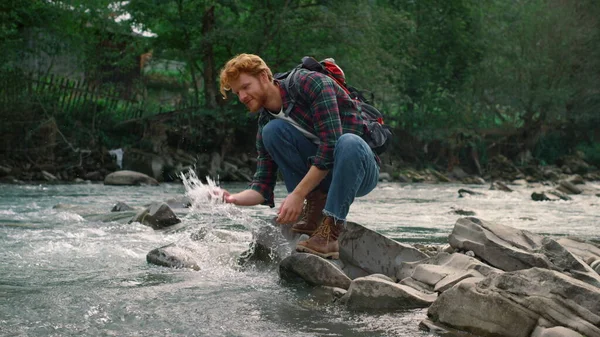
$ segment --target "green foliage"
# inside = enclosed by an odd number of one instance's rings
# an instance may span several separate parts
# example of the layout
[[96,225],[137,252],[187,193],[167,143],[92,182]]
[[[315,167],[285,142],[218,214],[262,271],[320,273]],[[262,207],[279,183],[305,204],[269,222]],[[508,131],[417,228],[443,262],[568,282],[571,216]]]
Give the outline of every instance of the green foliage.
[[583,143],[577,146],[577,150],[581,151],[584,155],[585,160],[591,164],[595,165],[596,167],[600,167],[600,142],[597,142],[593,143]]
[[[224,102],[217,93],[219,69],[234,55],[244,52],[261,55],[275,72],[289,70],[306,54],[319,58],[332,57],[344,68],[349,83],[368,92],[391,126],[402,129],[423,140],[451,139],[458,134],[471,136],[481,156],[485,156],[485,141],[479,135],[485,130],[497,128],[509,129],[524,135],[518,151],[532,150],[536,157],[549,164],[578,145],[591,158],[596,158],[597,144],[590,142],[600,121],[600,2],[593,0],[570,1],[554,0],[509,1],[501,0],[382,0],[351,2],[339,0],[226,0],[132,0],[120,4],[107,0],[34,1],[10,0],[0,3],[0,67],[5,70],[30,67],[41,59],[48,60],[40,70],[51,74],[60,58],[67,54],[76,69],[101,82],[126,82],[138,89],[132,96],[141,100],[146,116],[175,107],[162,105],[160,95],[169,89],[181,96],[180,101],[196,107],[171,123],[173,128],[191,128],[189,135],[203,148],[225,148],[240,139],[245,144],[253,143],[254,121],[234,98]],[[95,143],[110,144],[110,128],[129,118],[123,105],[113,106],[99,98],[93,107],[83,105],[67,115],[56,112],[65,128],[73,128],[73,137],[84,139],[92,134]],[[144,82],[130,83],[139,71],[137,57],[149,50],[154,57],[184,62],[184,70],[155,70],[145,74]],[[153,37],[142,37],[131,32],[131,25],[153,33]],[[125,13],[131,18],[118,22],[109,18]],[[49,95],[42,106],[53,106],[55,97]]]

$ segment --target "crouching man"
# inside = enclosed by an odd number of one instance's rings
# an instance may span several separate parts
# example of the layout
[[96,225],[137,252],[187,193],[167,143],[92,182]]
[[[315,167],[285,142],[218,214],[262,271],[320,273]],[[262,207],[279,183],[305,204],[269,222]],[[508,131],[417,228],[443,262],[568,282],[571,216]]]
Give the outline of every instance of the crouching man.
[[264,204],[274,208],[274,191],[278,169],[282,173],[288,194],[279,207],[277,221],[281,224],[293,224],[292,231],[310,234],[310,239],[298,243],[296,250],[314,254],[326,258],[339,259],[338,237],[343,230],[349,209],[355,198],[366,195],[376,187],[379,175],[379,159],[362,138],[365,128],[356,104],[342,88],[327,75],[299,68],[295,73],[294,85],[289,87],[274,78],[270,69],[260,57],[252,54],[240,54],[227,62],[220,74],[220,90],[225,98],[227,90],[233,92],[250,111],[258,114],[258,130],[256,138],[256,147],[258,154],[257,168],[249,188],[233,195],[224,190],[224,202],[245,206]]

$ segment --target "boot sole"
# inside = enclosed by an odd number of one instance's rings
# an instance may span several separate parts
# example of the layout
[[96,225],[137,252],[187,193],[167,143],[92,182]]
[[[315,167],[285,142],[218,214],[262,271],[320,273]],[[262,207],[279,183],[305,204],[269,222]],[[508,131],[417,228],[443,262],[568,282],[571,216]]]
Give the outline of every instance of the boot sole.
[[301,252],[309,253],[327,259],[339,260],[339,252],[323,253],[316,251],[304,246],[298,245],[296,247],[296,251]]

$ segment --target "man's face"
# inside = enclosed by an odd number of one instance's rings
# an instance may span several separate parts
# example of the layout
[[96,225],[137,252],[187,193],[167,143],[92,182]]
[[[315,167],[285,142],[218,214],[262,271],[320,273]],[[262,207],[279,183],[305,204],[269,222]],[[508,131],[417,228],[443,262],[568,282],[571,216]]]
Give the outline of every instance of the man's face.
[[233,93],[238,96],[239,100],[253,113],[258,112],[265,104],[267,100],[268,90],[267,90],[269,81],[266,74],[262,74],[257,77],[245,73],[241,73],[238,79],[230,82],[230,86]]

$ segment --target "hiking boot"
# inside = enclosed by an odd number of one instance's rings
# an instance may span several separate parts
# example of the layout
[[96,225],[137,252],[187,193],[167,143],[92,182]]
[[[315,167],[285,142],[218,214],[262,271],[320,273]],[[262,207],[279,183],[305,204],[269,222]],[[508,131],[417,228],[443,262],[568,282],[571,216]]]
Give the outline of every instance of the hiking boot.
[[299,242],[296,247],[296,251],[313,254],[324,258],[339,259],[339,249],[338,238],[343,229],[343,221],[340,220],[335,222],[333,217],[326,216],[320,225],[309,239],[309,240]]
[[304,207],[300,220],[293,225],[291,230],[296,233],[312,235],[322,221],[323,217],[322,212],[325,206],[327,194],[317,190],[315,190],[307,195]]

